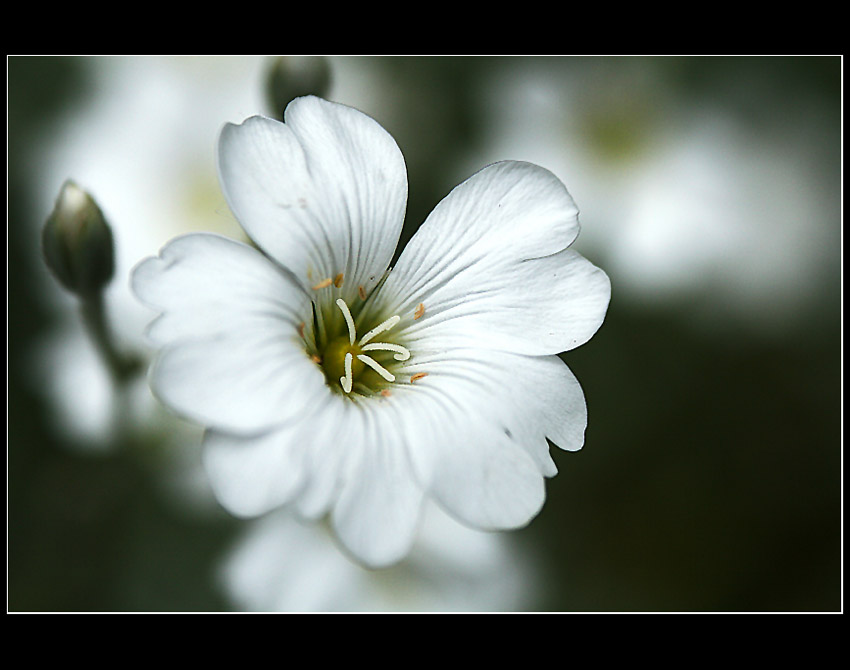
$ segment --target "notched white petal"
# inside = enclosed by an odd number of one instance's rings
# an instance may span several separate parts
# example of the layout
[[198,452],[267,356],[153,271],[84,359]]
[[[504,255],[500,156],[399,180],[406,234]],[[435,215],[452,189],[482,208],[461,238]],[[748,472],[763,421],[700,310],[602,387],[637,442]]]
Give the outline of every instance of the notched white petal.
[[137,265],[131,275],[131,288],[141,301],[162,314],[148,328],[148,334],[155,343],[163,345],[194,338],[206,338],[225,333],[271,328],[278,330],[290,326],[296,329],[308,301],[302,290],[283,272],[258,251],[244,244],[218,235],[195,233],[175,238],[161,250],[159,256],[146,259]]
[[266,117],[251,117],[240,125],[227,124],[220,135],[217,165],[223,190],[229,206],[250,237],[273,258],[293,272],[308,290],[327,280],[326,287],[343,285],[371,290],[383,274],[393,255],[403,220],[407,196],[407,178],[405,162],[393,138],[374,120],[354,109],[312,97],[296,98],[286,109],[283,123]]

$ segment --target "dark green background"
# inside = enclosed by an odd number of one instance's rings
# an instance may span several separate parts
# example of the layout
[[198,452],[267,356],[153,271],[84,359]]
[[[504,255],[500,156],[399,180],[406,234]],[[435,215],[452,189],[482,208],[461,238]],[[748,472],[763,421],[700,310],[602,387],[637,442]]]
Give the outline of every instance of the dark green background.
[[[591,409],[586,448],[575,454],[554,451],[560,474],[548,483],[548,501],[540,516],[516,537],[540,549],[547,571],[547,593],[534,609],[558,611],[835,611],[841,608],[841,319],[839,282],[814,298],[805,313],[775,338],[758,338],[745,331],[724,339],[692,327],[676,305],[650,310],[617,299],[617,275],[610,272],[615,294],[604,326],[589,344],[564,356],[583,386]],[[28,345],[54,321],[29,279],[42,269],[29,266],[22,231],[39,223],[50,205],[35,200],[35,190],[18,169],[26,147],[75,100],[93,90],[84,59],[12,57],[8,60],[9,142],[8,610],[17,611],[212,611],[228,608],[210,577],[239,525],[227,516],[200,519],[176,511],[157,495],[157,471],[127,451],[87,457],[65,448],[48,426],[46,401],[26,383]],[[481,138],[473,110],[472,83],[491,72],[499,59],[469,58],[374,59],[371,64],[407,82],[397,93],[412,115],[410,128],[390,128],[411,165],[408,224],[420,222],[444,194],[445,171]],[[766,107],[781,111],[783,100],[807,96],[833,114],[836,147],[840,142],[841,60],[835,58],[661,59],[647,64],[667,71],[673,94],[723,104],[745,121],[757,125]],[[583,59],[566,59],[563,67],[583,68]],[[751,95],[753,80],[767,97]],[[835,222],[837,255],[841,223]]]

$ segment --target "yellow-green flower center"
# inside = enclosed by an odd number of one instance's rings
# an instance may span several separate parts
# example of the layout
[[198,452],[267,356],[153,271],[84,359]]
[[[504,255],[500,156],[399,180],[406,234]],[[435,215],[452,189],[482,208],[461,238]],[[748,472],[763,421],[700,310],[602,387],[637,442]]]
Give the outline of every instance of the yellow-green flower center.
[[411,354],[405,347],[393,342],[386,341],[389,331],[400,322],[400,317],[395,315],[378,323],[358,338],[355,321],[347,304],[341,297],[334,301],[338,310],[331,314],[322,314],[314,309],[314,317],[311,332],[301,332],[307,352],[322,369],[331,388],[346,395],[354,393],[361,395],[370,395],[380,392],[386,392],[386,387],[397,379],[391,370],[400,362],[408,360]]
[[334,338],[326,345],[322,357],[322,366],[329,383],[340,384],[339,380],[346,375],[345,362],[347,353],[352,356],[351,371],[353,379],[357,379],[366,365],[356,357],[363,352],[357,344],[350,344],[348,335]]

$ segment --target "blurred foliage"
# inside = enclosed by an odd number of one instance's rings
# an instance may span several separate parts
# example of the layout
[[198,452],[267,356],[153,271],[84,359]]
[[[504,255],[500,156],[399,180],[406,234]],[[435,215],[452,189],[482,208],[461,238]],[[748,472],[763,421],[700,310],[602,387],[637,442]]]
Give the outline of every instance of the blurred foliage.
[[[575,454],[553,451],[561,474],[547,483],[549,499],[541,515],[516,537],[543,549],[548,588],[542,611],[835,611],[841,607],[840,306],[837,289],[818,304],[818,313],[799,328],[800,337],[765,342],[745,333],[730,340],[691,327],[675,309],[639,312],[618,300],[614,276],[614,297],[605,325],[589,344],[563,356],[585,388],[590,416],[585,449]],[[23,232],[42,222],[50,207],[36,201],[23,164],[26,144],[92,89],[83,60],[11,57],[8,61],[9,159],[8,606],[11,611],[198,611],[227,609],[210,577],[237,524],[227,517],[197,518],[166,503],[156,483],[157,472],[126,450],[100,456],[84,456],[69,450],[48,426],[46,401],[25,382],[30,343],[53,323],[31,280],[45,269],[30,266],[23,245],[33,238]],[[374,58],[370,64],[398,82],[396,101],[409,116],[406,128],[388,127],[398,140],[410,168],[410,201],[403,243],[449,189],[449,166],[480,139],[474,111],[475,83],[502,61],[498,58]],[[719,101],[758,124],[767,98],[774,107],[800,96],[818,100],[840,118],[840,60],[836,58],[653,59],[678,96]],[[583,68],[586,59],[563,59],[563,68]]]

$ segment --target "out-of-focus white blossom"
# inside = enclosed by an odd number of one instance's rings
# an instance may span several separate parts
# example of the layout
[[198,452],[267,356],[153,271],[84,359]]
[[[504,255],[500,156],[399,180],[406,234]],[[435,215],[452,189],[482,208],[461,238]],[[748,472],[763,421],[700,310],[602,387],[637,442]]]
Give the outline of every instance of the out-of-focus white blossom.
[[533,161],[551,170],[568,184],[580,205],[585,230],[578,248],[591,251],[618,281],[622,297],[646,304],[684,301],[701,314],[770,329],[805,312],[813,298],[838,280],[840,199],[835,130],[822,109],[801,99],[765,100],[762,126],[750,126],[717,101],[713,104],[690,104],[675,95],[675,90],[655,66],[640,59],[549,60],[541,62],[519,58],[493,74],[481,110],[488,128],[489,147],[469,158],[472,163],[502,157]]
[[239,610],[269,612],[474,612],[519,611],[534,607],[539,588],[533,555],[503,534],[479,532],[460,525],[434,506],[428,506],[424,515],[422,529],[408,557],[394,567],[376,571],[367,569],[348,559],[336,544],[326,526],[302,522],[286,510],[279,510],[251,523],[221,566],[220,582],[231,603]]

